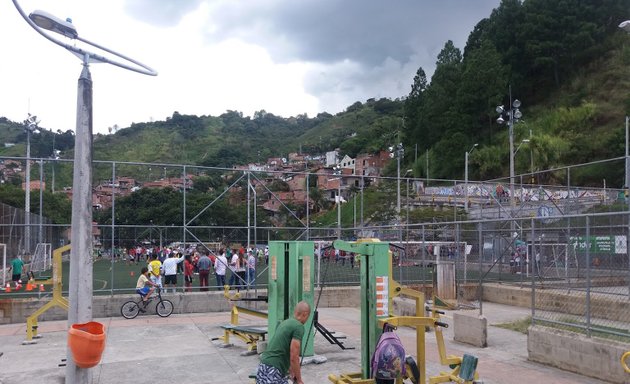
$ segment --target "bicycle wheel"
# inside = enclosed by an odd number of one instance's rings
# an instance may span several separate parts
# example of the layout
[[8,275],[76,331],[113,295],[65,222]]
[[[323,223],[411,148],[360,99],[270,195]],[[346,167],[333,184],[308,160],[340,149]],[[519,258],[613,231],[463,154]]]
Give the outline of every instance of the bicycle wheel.
[[132,319],[136,317],[138,314],[140,309],[138,305],[135,301],[127,301],[122,305],[121,310],[121,314],[124,318],[128,319]]
[[171,301],[167,300],[162,300],[157,303],[156,309],[156,313],[161,317],[167,317],[171,315],[174,307]]

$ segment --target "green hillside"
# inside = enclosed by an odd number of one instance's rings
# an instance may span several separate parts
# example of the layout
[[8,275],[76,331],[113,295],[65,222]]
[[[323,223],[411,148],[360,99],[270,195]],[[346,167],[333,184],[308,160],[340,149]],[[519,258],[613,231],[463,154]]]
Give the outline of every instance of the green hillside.
[[[522,101],[523,120],[514,126],[514,140],[517,145],[524,139],[530,140],[515,157],[517,174],[624,156],[624,116],[630,113],[630,36],[616,26],[628,17],[630,0],[579,1],[503,0],[498,8],[474,27],[463,50],[448,41],[438,56],[435,71],[429,80],[422,67],[409,82],[410,93],[394,100],[386,99],[358,101],[339,114],[320,113],[316,116],[281,117],[262,110],[249,117],[237,111],[227,111],[219,116],[194,116],[175,113],[167,120],[134,124],[109,134],[97,134],[94,140],[94,159],[136,162],[152,162],[223,167],[263,160],[271,156],[283,157],[298,150],[317,155],[336,148],[351,156],[364,152],[374,152],[399,142],[405,144],[404,168],[414,168],[414,176],[448,179],[463,179],[464,153],[475,143],[479,144],[470,157],[470,180],[505,178],[509,173],[508,129],[496,123],[496,105],[509,105],[509,93]],[[580,168],[570,176],[573,185],[600,185],[603,178],[612,187],[623,186],[623,166],[606,164]],[[32,157],[50,157],[53,147],[62,150],[62,159],[72,159],[73,137],[71,131],[54,135],[44,127],[42,133],[32,137]],[[0,118],[0,141],[16,145],[0,148],[0,156],[24,156],[26,136],[20,123]],[[537,176],[537,183],[566,183],[563,172],[551,172]],[[58,175],[60,186],[71,182],[70,167],[59,165]],[[142,179],[148,177],[145,170],[129,167],[129,175]],[[95,180],[110,178],[111,171],[96,167]]]

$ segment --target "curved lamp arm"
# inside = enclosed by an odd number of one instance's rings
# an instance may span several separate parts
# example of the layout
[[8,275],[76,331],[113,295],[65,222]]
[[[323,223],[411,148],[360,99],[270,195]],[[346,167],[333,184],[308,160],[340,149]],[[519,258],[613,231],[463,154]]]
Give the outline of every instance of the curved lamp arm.
[[[84,63],[95,62],[108,63],[128,70],[147,75],[156,76],[157,72],[148,66],[126,56],[87,40],[79,37],[74,26],[70,23],[59,19],[43,11],[34,11],[28,17],[19,5],[16,0],[12,0],[13,4],[24,19],[34,30],[50,41],[70,51],[82,59]],[[135,65],[133,66],[118,61],[112,60],[100,55],[85,50],[65,43],[56,39],[43,31],[31,18],[39,18],[55,21],[55,25],[51,25],[50,30],[61,34],[69,38],[77,40],[104,51]]]

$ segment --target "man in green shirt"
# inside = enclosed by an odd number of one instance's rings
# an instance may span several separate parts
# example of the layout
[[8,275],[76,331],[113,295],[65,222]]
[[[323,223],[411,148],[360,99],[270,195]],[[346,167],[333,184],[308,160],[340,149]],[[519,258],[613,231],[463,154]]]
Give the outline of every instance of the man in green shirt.
[[256,384],[288,384],[287,375],[293,380],[294,384],[303,384],[301,376],[300,361],[301,343],[304,333],[304,326],[310,315],[311,309],[309,303],[302,301],[295,306],[293,317],[285,320],[278,326],[274,335],[270,341],[266,349],[262,354],[261,361],[257,371]]
[[20,257],[19,256],[15,256],[11,264],[10,270],[12,270],[12,280],[15,284],[16,288],[20,285],[21,281],[21,277],[24,264]]

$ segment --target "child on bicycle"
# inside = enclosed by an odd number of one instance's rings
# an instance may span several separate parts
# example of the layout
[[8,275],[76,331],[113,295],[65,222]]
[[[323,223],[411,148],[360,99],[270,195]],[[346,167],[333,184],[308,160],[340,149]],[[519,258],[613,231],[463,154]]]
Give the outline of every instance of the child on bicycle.
[[151,296],[154,291],[157,284],[149,280],[148,276],[149,272],[147,267],[143,267],[141,270],[141,274],[137,281],[136,288],[136,292],[142,296],[142,300],[144,305],[146,306],[148,300]]

